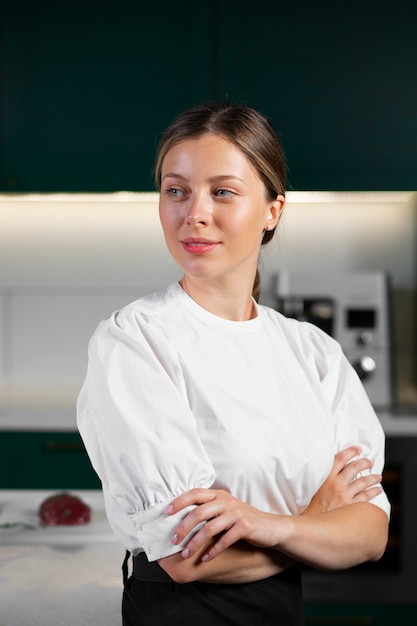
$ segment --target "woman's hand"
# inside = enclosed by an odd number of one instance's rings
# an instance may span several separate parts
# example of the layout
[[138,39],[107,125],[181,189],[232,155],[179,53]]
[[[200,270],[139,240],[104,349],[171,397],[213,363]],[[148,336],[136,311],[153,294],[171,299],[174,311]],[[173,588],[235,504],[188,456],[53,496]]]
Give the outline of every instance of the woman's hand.
[[368,474],[361,476],[361,472],[366,472],[372,468],[371,460],[364,458],[356,458],[361,452],[361,448],[357,446],[350,446],[335,455],[333,467],[328,477],[313,497],[303,514],[312,515],[323,513],[350,504],[362,502],[368,502],[382,492],[380,484],[382,477],[376,474]]
[[174,544],[180,544],[199,524],[205,523],[187,543],[186,547],[182,552],[182,557],[187,558],[193,556],[205,545],[213,541],[212,545],[202,556],[201,561],[208,561],[240,540],[244,540],[257,547],[268,548],[275,546],[277,534],[279,531],[277,521],[284,516],[263,512],[242,501],[223,490],[197,488],[189,491],[176,498],[166,510],[167,514],[173,514],[190,505],[198,505],[192,511],[187,514],[177,527],[171,539]]

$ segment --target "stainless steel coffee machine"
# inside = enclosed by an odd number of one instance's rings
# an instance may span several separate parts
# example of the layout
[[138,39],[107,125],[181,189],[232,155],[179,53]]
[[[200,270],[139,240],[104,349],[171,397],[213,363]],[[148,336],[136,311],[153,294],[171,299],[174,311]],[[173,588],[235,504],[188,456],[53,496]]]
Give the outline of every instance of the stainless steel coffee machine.
[[389,409],[393,402],[392,359],[389,294],[389,281],[385,272],[365,272],[343,273],[322,272],[317,273],[294,271],[280,271],[273,279],[272,287],[273,299],[272,305],[286,316],[308,321],[318,326],[336,339],[341,345],[344,352],[361,378],[373,406],[377,409]]

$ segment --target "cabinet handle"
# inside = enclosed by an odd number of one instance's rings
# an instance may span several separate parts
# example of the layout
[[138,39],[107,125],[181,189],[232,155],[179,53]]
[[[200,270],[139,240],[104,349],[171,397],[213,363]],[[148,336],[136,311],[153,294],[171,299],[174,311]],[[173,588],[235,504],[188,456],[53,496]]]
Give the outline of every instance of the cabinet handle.
[[70,442],[50,441],[45,442],[45,448],[47,451],[56,452],[54,451],[61,452],[84,451],[84,445],[80,442]]

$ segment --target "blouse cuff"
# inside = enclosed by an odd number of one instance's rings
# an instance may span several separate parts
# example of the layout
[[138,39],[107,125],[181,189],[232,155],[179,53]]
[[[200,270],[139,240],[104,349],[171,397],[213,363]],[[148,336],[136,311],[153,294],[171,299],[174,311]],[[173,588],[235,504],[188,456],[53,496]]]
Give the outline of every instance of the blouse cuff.
[[157,505],[134,517],[133,520],[139,542],[149,561],[154,561],[161,558],[169,556],[182,550],[191,537],[201,526],[201,524],[194,529],[180,544],[173,544],[170,539],[178,523],[196,506],[192,505],[183,509],[177,513],[169,515],[165,512],[167,504]]

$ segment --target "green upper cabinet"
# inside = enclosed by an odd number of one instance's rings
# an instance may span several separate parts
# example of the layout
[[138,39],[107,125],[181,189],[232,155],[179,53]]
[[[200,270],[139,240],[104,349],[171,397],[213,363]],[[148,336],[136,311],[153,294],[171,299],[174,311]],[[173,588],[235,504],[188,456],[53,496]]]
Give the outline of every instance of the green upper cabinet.
[[189,105],[211,98],[231,98],[256,106],[271,118],[283,141],[289,159],[289,184],[295,190],[412,190],[417,189],[417,3],[413,0],[386,3],[355,0],[339,2],[301,0],[294,2],[231,0],[159,2],[94,0],[61,4],[50,0],[5,2],[0,10],[1,58],[0,191],[145,191],[153,189],[152,168],[157,139],[173,116]]
[[417,189],[417,1],[411,0],[384,3],[366,0],[273,2],[241,0],[230,0],[219,4],[218,64],[219,70],[219,94],[228,93],[260,109],[270,117],[283,142],[289,164],[289,183],[294,190],[385,191]]
[[152,170],[156,143],[159,135],[173,116],[192,102],[208,98],[211,80],[209,51],[210,11],[208,4],[185,0],[161,2],[91,0],[64,4],[50,0],[18,1],[3,4],[0,29],[3,41],[2,116],[3,158],[0,186],[2,191],[86,191],[153,190]]

